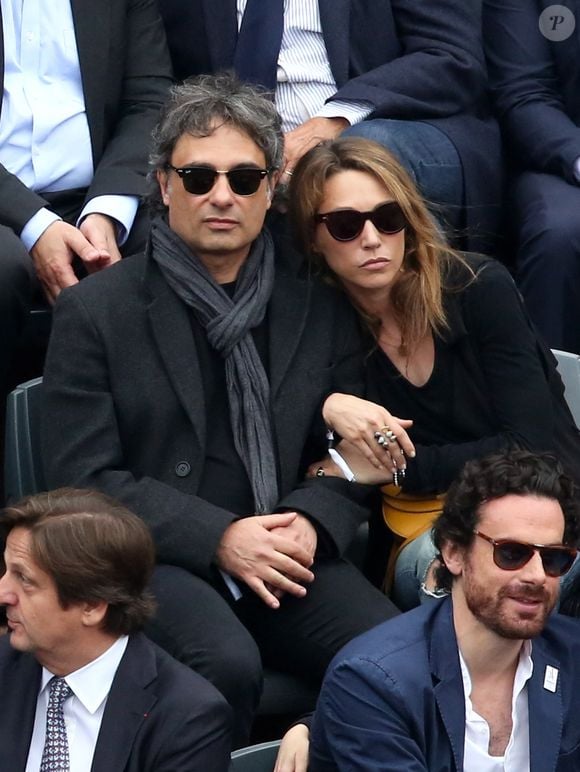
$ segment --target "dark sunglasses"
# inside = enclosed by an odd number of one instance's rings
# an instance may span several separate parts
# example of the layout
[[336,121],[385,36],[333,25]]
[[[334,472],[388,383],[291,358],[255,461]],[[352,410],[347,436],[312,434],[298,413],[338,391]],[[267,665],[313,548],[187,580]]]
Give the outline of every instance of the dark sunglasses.
[[493,559],[495,564],[503,570],[512,571],[518,570],[528,563],[536,551],[540,554],[544,571],[549,577],[561,577],[569,571],[573,564],[577,554],[577,549],[561,545],[550,546],[520,542],[509,539],[496,540],[477,530],[475,534],[493,545]]
[[394,234],[399,232],[407,225],[407,220],[398,203],[394,202],[388,202],[379,205],[370,211],[363,212],[353,209],[339,209],[331,212],[314,215],[314,222],[319,223],[324,222],[330,235],[337,241],[348,241],[353,240],[361,234],[366,221],[370,220],[376,229],[385,234]]
[[205,195],[214,187],[218,175],[224,174],[233,193],[242,196],[249,196],[256,193],[262,180],[271,170],[252,167],[240,167],[229,170],[218,170],[204,166],[191,166],[178,168],[167,163],[167,168],[171,169],[179,175],[187,192],[194,195]]

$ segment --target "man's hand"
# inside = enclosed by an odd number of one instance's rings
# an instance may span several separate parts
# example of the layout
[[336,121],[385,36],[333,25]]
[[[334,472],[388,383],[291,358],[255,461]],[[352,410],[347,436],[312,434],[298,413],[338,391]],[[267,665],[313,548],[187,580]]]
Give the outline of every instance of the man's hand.
[[117,245],[115,224],[111,218],[105,215],[97,213],[92,213],[83,219],[80,225],[80,230],[85,237],[99,252],[99,259],[96,261],[85,262],[88,273],[93,273],[121,260],[121,255]]
[[92,214],[85,219],[79,229],[63,221],[55,221],[44,231],[32,248],[31,253],[36,272],[49,302],[54,303],[60,291],[79,282],[71,265],[76,255],[83,261],[90,274],[121,259],[115,242],[113,251],[109,243],[112,234],[114,243],[114,226],[110,219],[102,215]]
[[317,533],[313,525],[304,515],[294,512],[296,516],[294,520],[287,526],[279,526],[271,529],[271,533],[275,534],[279,534],[293,540],[305,550],[310,556],[311,563],[313,562],[317,546]]
[[336,138],[340,133],[350,125],[346,119],[338,117],[333,118],[313,117],[285,135],[285,147],[284,170],[280,181],[287,184],[292,171],[302,156],[311,148],[323,141]]
[[288,593],[302,598],[306,593],[306,589],[300,582],[312,582],[315,576],[309,569],[313,561],[313,554],[298,542],[307,541],[306,530],[301,526],[287,533],[286,529],[297,519],[297,513],[290,513],[255,516],[241,519],[230,524],[224,533],[216,552],[216,560],[220,569],[245,582],[267,605],[274,609],[279,608],[280,602],[275,593]]

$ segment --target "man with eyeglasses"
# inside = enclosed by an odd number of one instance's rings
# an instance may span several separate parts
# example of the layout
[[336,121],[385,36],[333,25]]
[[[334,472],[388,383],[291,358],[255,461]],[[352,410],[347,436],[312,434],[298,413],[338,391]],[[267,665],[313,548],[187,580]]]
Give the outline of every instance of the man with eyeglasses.
[[246,743],[262,686],[262,664],[304,675],[316,683],[338,649],[351,638],[397,612],[394,606],[341,556],[368,513],[366,488],[340,480],[304,480],[305,471],[327,444],[319,408],[332,390],[350,391],[360,380],[357,325],[346,302],[329,288],[284,273],[282,252],[263,225],[284,152],[280,120],[271,101],[231,76],[204,76],[174,88],[156,129],[151,160],[158,216],[153,222],[147,251],[63,293],[57,305],[45,376],[44,462],[49,485],[70,484],[101,489],[126,503],[150,526],[156,543],[158,565],[152,582],[159,610],[148,632],[158,643],[217,685],[235,709],[236,744]]
[[335,659],[327,673],[313,722],[309,769],[313,772],[344,770],[434,770],[480,772],[539,772],[580,769],[580,622],[552,613],[558,599],[560,578],[569,571],[575,560],[580,529],[580,506],[574,487],[553,458],[522,451],[506,452],[468,463],[447,496],[444,511],[434,524],[434,540],[441,557],[439,582],[451,596],[423,606],[386,623],[352,641]]

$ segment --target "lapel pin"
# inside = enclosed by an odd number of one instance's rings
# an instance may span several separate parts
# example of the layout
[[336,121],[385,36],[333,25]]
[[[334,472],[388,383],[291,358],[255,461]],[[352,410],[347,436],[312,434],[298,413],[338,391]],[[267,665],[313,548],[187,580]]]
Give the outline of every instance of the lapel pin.
[[555,693],[557,688],[558,674],[559,673],[558,669],[552,666],[547,665],[545,670],[544,683],[544,688],[549,691]]

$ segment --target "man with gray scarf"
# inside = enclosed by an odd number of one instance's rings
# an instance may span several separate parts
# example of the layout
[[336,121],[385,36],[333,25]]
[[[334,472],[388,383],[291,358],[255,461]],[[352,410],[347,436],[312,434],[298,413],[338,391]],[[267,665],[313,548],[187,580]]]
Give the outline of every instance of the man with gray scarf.
[[337,478],[303,480],[308,464],[319,457],[326,441],[319,408],[328,392],[356,390],[360,379],[359,339],[351,308],[332,289],[282,271],[283,253],[263,225],[284,152],[279,118],[270,100],[228,75],[204,76],[174,88],[155,133],[152,157],[160,214],[153,222],[147,251],[60,294],[45,373],[44,459],[49,486],[69,484],[100,489],[120,499],[147,522],[155,538],[158,564],[153,583],[159,609],[149,634],[168,651],[216,684],[236,710],[237,744],[245,743],[261,691],[262,663],[319,680],[332,656],[348,640],[397,612],[393,605],[341,556],[367,514],[367,489]]

